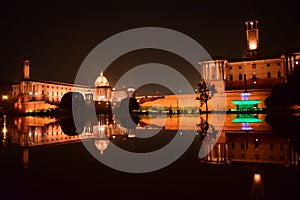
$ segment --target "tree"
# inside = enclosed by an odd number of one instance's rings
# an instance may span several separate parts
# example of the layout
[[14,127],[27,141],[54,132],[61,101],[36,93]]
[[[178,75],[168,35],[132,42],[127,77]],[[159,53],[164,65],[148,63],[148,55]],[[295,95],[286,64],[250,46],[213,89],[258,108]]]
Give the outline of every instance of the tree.
[[201,118],[200,116],[200,122],[201,123],[197,124],[197,132],[199,135],[201,141],[203,141],[207,134],[209,134],[210,137],[214,139],[216,139],[216,137],[218,133],[218,132],[214,127],[214,126],[208,123],[207,118],[205,121],[202,116]]
[[208,83],[203,80],[201,80],[198,85],[199,89],[198,91],[200,96],[195,98],[200,101],[200,105],[201,107],[204,103],[206,106],[206,112],[208,112],[208,102],[213,96],[216,92],[217,92],[214,84],[212,84]]

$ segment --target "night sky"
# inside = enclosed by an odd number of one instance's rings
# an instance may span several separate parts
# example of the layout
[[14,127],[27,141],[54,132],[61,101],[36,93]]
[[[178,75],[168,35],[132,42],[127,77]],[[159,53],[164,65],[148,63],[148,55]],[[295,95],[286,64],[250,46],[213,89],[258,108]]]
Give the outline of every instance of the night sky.
[[[296,1],[254,1],[215,1],[209,0],[187,1],[180,3],[169,1],[119,1],[86,1],[79,3],[71,1],[15,1],[7,2],[1,6],[0,19],[1,29],[0,33],[1,39],[0,49],[1,53],[0,63],[1,67],[0,79],[7,79],[11,81],[18,81],[21,75],[20,60],[24,57],[28,57],[31,61],[31,75],[33,79],[42,80],[51,80],[67,82],[74,82],[77,70],[88,53],[102,41],[115,34],[129,29],[148,26],[162,27],[177,30],[193,38],[205,48],[213,57],[222,56],[228,59],[242,57],[245,51],[245,29],[244,22],[251,17],[259,20],[261,49],[264,56],[279,54],[290,48],[300,48],[300,16]],[[138,56],[139,61],[134,61],[134,55],[117,63],[115,67],[126,71],[125,66],[130,66],[134,63],[143,63],[143,56]],[[144,54],[146,62],[154,54]],[[108,74],[108,78],[113,79],[112,75]]]

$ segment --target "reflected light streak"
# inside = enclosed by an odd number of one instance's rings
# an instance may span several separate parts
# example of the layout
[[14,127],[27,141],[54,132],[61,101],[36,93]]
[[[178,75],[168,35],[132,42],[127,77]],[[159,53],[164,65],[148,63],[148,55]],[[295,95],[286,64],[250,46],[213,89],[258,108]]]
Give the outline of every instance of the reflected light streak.
[[3,141],[7,140],[6,139],[7,128],[6,127],[6,115],[2,116],[4,117],[3,128],[2,130],[3,134]]
[[261,175],[259,174],[254,174],[254,182],[257,183],[261,183]]

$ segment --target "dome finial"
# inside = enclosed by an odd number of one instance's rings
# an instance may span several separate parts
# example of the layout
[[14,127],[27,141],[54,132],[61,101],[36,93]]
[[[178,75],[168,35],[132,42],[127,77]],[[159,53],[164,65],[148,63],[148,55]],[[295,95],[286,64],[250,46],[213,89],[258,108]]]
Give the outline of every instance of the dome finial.
[[101,70],[100,74],[97,78],[95,82],[95,87],[98,87],[109,86],[109,83],[107,79],[103,74],[103,71]]

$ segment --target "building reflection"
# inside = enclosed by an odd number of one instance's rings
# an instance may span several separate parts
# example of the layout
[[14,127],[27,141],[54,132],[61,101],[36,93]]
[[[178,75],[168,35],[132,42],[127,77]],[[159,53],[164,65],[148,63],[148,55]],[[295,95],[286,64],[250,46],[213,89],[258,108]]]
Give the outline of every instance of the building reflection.
[[[79,129],[75,127],[73,119],[58,119],[46,117],[34,117],[30,116],[14,117],[0,116],[0,122],[1,138],[0,148],[4,148],[8,145],[12,144],[21,147],[23,152],[23,161],[24,167],[28,167],[30,159],[30,149],[36,146],[64,144],[86,140],[91,140],[98,150],[100,154],[104,154],[109,146],[110,142],[120,139],[124,140],[136,138],[136,134],[143,132],[161,130],[178,130],[179,126],[185,130],[196,130],[196,136],[206,147],[207,155],[200,161],[206,163],[228,164],[232,162],[261,163],[266,163],[279,164],[288,167],[299,167],[299,143],[297,139],[289,136],[288,134],[283,135],[277,134],[272,128],[264,119],[266,115],[251,115],[248,122],[245,115],[227,115],[225,119],[225,125],[221,131],[217,131],[211,123],[209,118],[205,120],[197,115],[188,115],[168,116],[163,120],[160,118],[138,117],[133,119],[119,118],[109,115],[99,115],[94,119],[87,118]],[[159,140],[164,140],[163,134]],[[205,137],[205,142],[202,141]]]
[[[288,134],[276,134],[271,125],[266,122],[266,115],[262,114],[232,114],[226,116],[222,131],[217,132],[211,124],[211,119],[205,120],[202,117],[190,115],[189,117],[185,116],[169,117],[164,120],[154,118],[150,119],[146,118],[140,120],[147,123],[153,123],[161,127],[165,123],[165,130],[178,130],[179,127],[183,127],[187,130],[196,130],[198,139],[199,139],[203,146],[204,150],[207,154],[200,162],[215,164],[228,164],[232,162],[257,163],[262,163],[279,164],[288,167],[300,167],[299,162],[299,145],[297,146],[294,142],[299,140],[292,137],[288,137]],[[285,128],[283,131],[287,131]],[[205,142],[203,141],[205,137]]]
[[261,116],[254,114],[249,114],[245,115],[232,115],[231,120],[226,120],[226,125],[218,139],[213,146],[209,146],[209,142],[207,148],[211,150],[201,162],[214,163],[246,162],[253,163],[262,163],[279,164],[288,167],[294,166],[299,168],[299,149],[294,146],[291,142],[291,138],[287,137],[283,137],[274,133],[271,126],[265,123]]
[[251,192],[251,196],[252,194],[253,198],[258,199],[263,199],[264,193],[264,187],[262,179],[262,175],[259,173],[254,173],[253,178]]
[[111,140],[121,136],[123,139],[132,138],[134,133],[130,130],[117,124],[111,115],[98,115],[96,120],[86,119],[83,127],[75,127],[73,118],[66,118],[58,119],[46,117],[38,117],[28,116],[18,117],[10,119],[10,127],[7,126],[7,118],[5,115],[0,117],[1,138],[0,147],[5,148],[5,145],[10,144],[19,146],[22,151],[22,157],[23,167],[26,168],[29,166],[30,158],[30,150],[32,147],[49,145],[61,145],[76,142],[80,142],[83,140],[93,140],[96,147],[99,151],[99,153],[103,154],[107,148]]
[[60,122],[54,118],[40,117],[35,117],[29,116],[27,117],[19,117],[14,120],[14,128],[12,131],[12,143],[17,144],[22,147],[30,147],[34,146],[54,144],[75,141],[79,139],[76,135],[72,136],[64,134],[60,125]]

